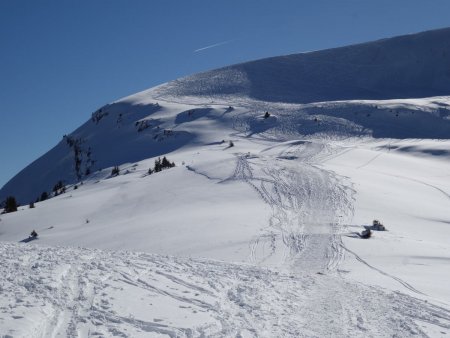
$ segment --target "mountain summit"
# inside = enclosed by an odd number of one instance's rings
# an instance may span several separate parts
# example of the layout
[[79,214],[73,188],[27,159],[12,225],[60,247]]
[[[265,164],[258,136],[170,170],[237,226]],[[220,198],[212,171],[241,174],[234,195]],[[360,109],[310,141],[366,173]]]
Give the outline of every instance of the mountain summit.
[[[450,28],[442,29],[327,50],[275,57],[239,64],[182,78],[127,97],[107,105],[94,112],[90,120],[69,135],[65,135],[59,144],[20,172],[0,190],[0,201],[13,194],[21,204],[31,203],[43,192],[49,192],[58,181],[69,184],[107,175],[102,170],[115,166],[163,155],[212,137],[205,129],[201,121],[205,118],[221,128],[235,131],[240,128],[249,135],[267,132],[274,128],[283,128],[295,134],[304,136],[323,135],[343,137],[362,136],[401,138],[449,138],[449,107],[445,100],[431,99],[423,106],[423,101],[389,102],[385,100],[423,98],[450,95]],[[258,116],[266,110],[286,111],[284,116],[280,115],[271,124],[259,125]],[[224,112],[218,110],[220,104],[224,106]],[[242,110],[231,108],[238,105]],[[195,110],[195,115],[188,113]]]
[[157,90],[163,95],[216,97],[232,95],[245,96],[258,100],[273,102],[306,103],[325,101],[366,99],[378,100],[437,96],[450,94],[450,28],[441,29],[326,50],[274,57],[248,62],[190,76],[170,82]]

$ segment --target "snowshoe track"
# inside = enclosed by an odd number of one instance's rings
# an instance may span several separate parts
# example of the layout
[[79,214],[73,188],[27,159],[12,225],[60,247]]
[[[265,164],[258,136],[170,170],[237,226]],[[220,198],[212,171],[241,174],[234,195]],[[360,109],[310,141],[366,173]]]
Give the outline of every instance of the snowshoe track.
[[[392,292],[347,281],[336,274],[323,275],[281,272],[272,269],[214,261],[185,259],[134,252],[107,251],[75,248],[57,248],[11,243],[0,243],[0,272],[6,277],[2,283],[2,302],[0,308],[0,324],[13,320],[15,324],[13,331],[1,332],[12,336],[43,337],[111,337],[161,336],[176,337],[325,337],[377,337],[381,336],[426,337],[420,323],[432,325],[442,332],[450,332],[450,310],[398,292]],[[133,308],[125,307],[130,296],[133,300]]]
[[261,234],[255,237],[250,244],[250,262],[260,264],[276,259],[289,264],[295,261],[296,269],[308,272],[336,269],[345,254],[339,244],[340,240],[341,224],[351,218],[353,211],[352,201],[353,193],[345,179],[312,164],[312,158],[321,157],[320,152],[325,151],[329,153],[330,149],[322,145],[300,142],[297,146],[290,143],[287,150],[281,150],[280,155],[273,160],[245,155],[237,155],[235,171],[230,179],[243,181],[251,186],[272,210],[272,214],[266,226],[262,228]]

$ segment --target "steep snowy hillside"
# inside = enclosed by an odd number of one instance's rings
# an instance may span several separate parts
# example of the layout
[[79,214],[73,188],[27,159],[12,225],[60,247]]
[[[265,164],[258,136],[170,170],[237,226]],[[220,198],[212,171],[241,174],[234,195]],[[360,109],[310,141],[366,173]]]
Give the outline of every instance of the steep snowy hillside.
[[[383,104],[360,100],[412,98],[450,95],[450,28],[388,39],[352,46],[316,52],[271,58],[237,65],[196,75],[171,82],[105,106],[93,113],[91,119],[71,134],[64,137],[58,145],[22,171],[0,190],[0,201],[13,194],[23,205],[32,202],[45,191],[49,192],[60,179],[70,184],[85,179],[98,170],[163,154],[188,146],[204,138],[204,131],[196,127],[204,120],[213,120],[224,128],[231,128],[238,113],[242,113],[253,134],[263,132],[256,118],[266,110],[283,110],[292,114],[291,127],[295,133],[306,135],[322,134],[359,136],[369,134],[374,137],[409,138],[448,138],[449,106],[445,99],[430,100],[430,105],[414,102],[395,102]],[[213,109],[218,102],[224,106],[237,105],[244,107],[244,111]],[[286,106],[268,102],[310,103],[312,104]],[[172,109],[169,102],[183,103],[176,110]],[[340,100],[334,104],[311,103]],[[210,141],[218,141],[221,136],[215,135]],[[188,115],[191,109],[196,109],[196,114]],[[313,120],[322,122],[318,128]],[[187,103],[199,105],[191,107]]]
[[[444,337],[450,335],[450,242],[450,209],[450,101],[450,96],[447,59],[440,57],[450,49],[447,29],[326,51],[261,60],[188,77],[125,98],[105,106],[93,113],[92,118],[12,179],[0,190],[0,200],[12,194],[23,204],[17,212],[0,215],[0,335],[19,337],[140,337],[330,337]],[[28,208],[27,204],[60,180],[67,184],[65,192]],[[371,239],[361,239],[361,233],[376,219],[380,219],[389,231],[373,231]],[[166,155],[176,166],[148,174],[158,158]],[[33,228],[40,235],[35,239],[28,237]]]

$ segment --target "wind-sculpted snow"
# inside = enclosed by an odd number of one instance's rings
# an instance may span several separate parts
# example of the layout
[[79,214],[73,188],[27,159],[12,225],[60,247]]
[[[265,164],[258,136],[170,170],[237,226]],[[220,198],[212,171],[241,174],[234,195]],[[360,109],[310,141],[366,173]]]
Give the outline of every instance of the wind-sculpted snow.
[[42,247],[31,245],[0,243],[0,274],[5,277],[1,281],[0,320],[1,334],[6,337],[107,337],[111,336],[132,337],[166,336],[171,337],[325,337],[377,337],[381,336],[426,337],[418,323],[425,322],[436,327],[443,332],[450,330],[450,312],[443,308],[397,292],[393,293],[377,288],[351,283],[340,277],[331,275],[309,275],[286,273],[271,269],[213,261],[186,259],[135,252],[94,250],[74,248]]
[[300,103],[364,99],[379,100],[450,95],[450,42],[450,28],[403,36],[350,46],[320,51],[288,55],[248,62],[179,79],[157,88],[156,95],[160,98],[171,96],[180,97],[198,96],[213,99],[219,99],[229,95],[243,96],[262,101]]

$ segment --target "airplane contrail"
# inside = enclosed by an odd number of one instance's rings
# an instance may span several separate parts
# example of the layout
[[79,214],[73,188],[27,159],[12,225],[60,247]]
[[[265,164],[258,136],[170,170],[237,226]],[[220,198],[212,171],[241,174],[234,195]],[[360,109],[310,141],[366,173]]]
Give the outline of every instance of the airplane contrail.
[[229,40],[221,42],[204,47],[194,50],[194,54],[195,53],[208,49],[216,47],[230,43],[235,41],[238,39],[233,39]]

